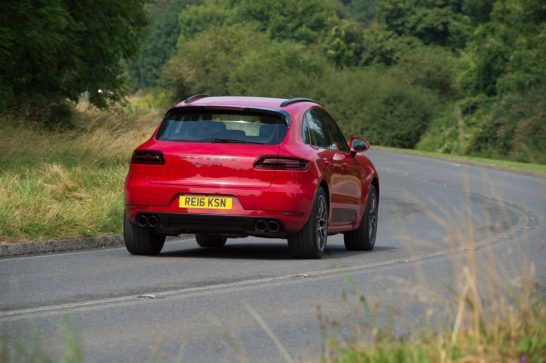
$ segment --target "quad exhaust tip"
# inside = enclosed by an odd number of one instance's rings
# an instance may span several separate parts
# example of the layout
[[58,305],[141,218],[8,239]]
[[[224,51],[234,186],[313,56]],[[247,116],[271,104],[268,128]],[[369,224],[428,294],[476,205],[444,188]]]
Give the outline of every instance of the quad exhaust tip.
[[258,220],[255,225],[255,227],[257,231],[262,233],[266,231],[267,227],[267,225],[265,221],[263,220]]
[[148,217],[145,215],[139,215],[136,220],[138,226],[141,227],[146,227],[148,224]]
[[159,223],[158,217],[154,215],[150,215],[148,218],[148,226],[152,228],[157,227]]
[[278,222],[276,221],[270,221],[268,227],[270,232],[275,233],[279,231],[280,230],[280,226]]
[[272,220],[269,221],[260,219],[255,222],[255,230],[260,233],[270,232],[271,233],[276,233],[280,231],[281,229],[280,223],[278,221]]
[[143,228],[146,227],[154,228],[158,226],[159,224],[159,220],[157,216],[156,215],[152,215],[146,216],[148,215],[141,214],[136,218],[136,222],[138,226]]

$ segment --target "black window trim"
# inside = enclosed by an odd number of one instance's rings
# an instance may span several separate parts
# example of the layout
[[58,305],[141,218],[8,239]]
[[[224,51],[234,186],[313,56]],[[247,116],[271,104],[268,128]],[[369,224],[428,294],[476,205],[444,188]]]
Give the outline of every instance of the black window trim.
[[[306,121],[306,117],[309,113],[315,109],[320,109],[320,107],[312,107],[305,111],[305,112],[302,117],[302,139],[303,141],[303,136],[304,124]],[[327,150],[330,148],[326,147],[312,144],[311,136],[309,132],[308,133],[308,138],[310,143],[305,143],[305,144],[315,148],[325,149]],[[324,130],[327,137],[329,137],[327,130]],[[319,125],[322,127],[322,126],[320,123]]]
[[[314,110],[318,110],[322,111],[328,116],[342,136],[346,147],[347,147],[347,150],[341,150],[337,149],[337,150],[319,146],[318,145],[306,144],[308,145],[320,148],[333,150],[344,153],[349,154],[350,154],[350,148],[346,138],[343,132],[333,117],[323,108],[318,105],[317,105],[310,107],[304,114],[302,118],[302,141],[303,139],[303,134],[305,118],[308,113]],[[324,131],[326,132],[328,137],[331,138],[331,136],[327,129]],[[311,139],[309,134],[309,142],[310,140]],[[333,138],[332,141],[334,141]]]
[[[320,110],[326,114],[336,129],[338,130],[342,137],[347,150],[336,150],[338,151],[346,153],[350,153],[350,148],[343,132],[337,123],[331,115],[324,109],[315,107],[315,108]],[[332,139],[332,141],[334,141],[335,142],[336,141]],[[328,132],[328,128],[326,131]]]

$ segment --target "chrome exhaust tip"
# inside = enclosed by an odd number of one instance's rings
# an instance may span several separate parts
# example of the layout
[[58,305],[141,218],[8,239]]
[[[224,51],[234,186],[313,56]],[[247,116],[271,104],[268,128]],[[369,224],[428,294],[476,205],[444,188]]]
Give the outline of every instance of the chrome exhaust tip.
[[152,228],[157,227],[159,224],[159,220],[157,216],[155,215],[150,215],[148,218],[148,226]]
[[266,231],[267,227],[267,225],[265,221],[263,220],[257,220],[255,224],[255,228],[258,232],[262,233]]
[[148,219],[146,215],[140,215],[136,218],[136,222],[139,227],[144,227],[148,226]]
[[279,231],[280,229],[280,224],[276,221],[270,221],[269,224],[269,228],[270,232],[275,233]]

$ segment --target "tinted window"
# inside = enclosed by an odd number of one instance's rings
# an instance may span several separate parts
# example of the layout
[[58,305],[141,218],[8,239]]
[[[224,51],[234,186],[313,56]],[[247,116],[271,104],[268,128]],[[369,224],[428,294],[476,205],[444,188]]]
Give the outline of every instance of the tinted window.
[[316,119],[318,118],[326,131],[328,135],[330,142],[327,148],[349,152],[349,148],[345,139],[341,131],[335,122],[327,113],[320,109],[312,109]]
[[328,135],[326,131],[319,120],[314,114],[312,109],[305,114],[303,119],[302,136],[305,143],[308,144],[321,147],[326,148],[330,145],[330,141]]
[[286,134],[287,128],[285,120],[279,116],[268,114],[221,110],[174,110],[166,115],[156,136],[156,140],[188,142],[216,142],[239,143],[279,144]]
[[309,113],[307,112],[308,113],[304,114],[302,128],[302,138],[304,143],[310,145],[312,144],[310,139],[309,126],[309,120],[308,122],[309,116],[308,118]]

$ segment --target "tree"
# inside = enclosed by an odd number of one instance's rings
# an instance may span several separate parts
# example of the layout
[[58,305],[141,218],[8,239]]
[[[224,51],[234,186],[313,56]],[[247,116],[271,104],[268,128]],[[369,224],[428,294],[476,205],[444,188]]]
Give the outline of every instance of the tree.
[[341,0],[347,8],[349,13],[358,21],[365,25],[369,25],[377,20],[377,4],[380,2],[377,0]]
[[44,106],[57,104],[65,99],[76,100],[84,93],[88,93],[90,102],[98,106],[106,106],[109,99],[119,99],[124,91],[123,73],[125,69],[122,63],[136,52],[144,21],[143,0],[112,1],[108,0],[43,0],[39,1],[27,0],[16,1],[8,0],[0,3],[0,72],[3,76],[0,81],[1,109],[19,109],[26,106],[39,110]]
[[134,87],[141,89],[154,86],[159,76],[163,66],[169,58],[176,50],[176,45],[180,34],[179,15],[187,6],[196,2],[195,0],[156,0],[150,2],[146,7],[149,23],[140,49],[137,56],[130,64],[130,72],[134,82]]
[[470,23],[470,19],[463,11],[463,0],[385,0],[380,2],[379,11],[379,17],[385,25],[388,30],[392,31],[401,36],[413,36],[418,38],[426,44],[431,44],[449,47],[453,49],[463,48],[471,30]]
[[292,41],[276,41],[250,24],[213,28],[183,42],[178,51],[169,61],[164,71],[162,83],[172,90],[177,99],[182,99],[191,94],[202,93],[214,95],[256,95],[276,97],[297,97],[310,90],[327,67],[326,62],[314,52]]
[[469,144],[469,151],[486,155],[508,156],[523,160],[531,160],[545,162],[544,145],[546,138],[546,64],[546,7],[542,0],[499,0],[495,4],[490,15],[490,21],[477,27],[473,38],[464,57],[465,67],[460,77],[460,84],[466,95],[464,114],[468,122],[472,122],[480,126]]

